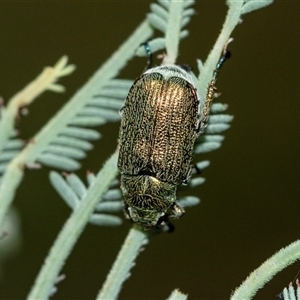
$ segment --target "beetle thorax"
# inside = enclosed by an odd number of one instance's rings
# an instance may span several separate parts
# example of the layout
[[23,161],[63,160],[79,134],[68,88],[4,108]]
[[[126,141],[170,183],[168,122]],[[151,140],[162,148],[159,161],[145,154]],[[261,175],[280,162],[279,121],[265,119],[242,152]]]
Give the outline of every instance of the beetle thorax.
[[166,212],[175,201],[176,195],[176,185],[163,182],[152,176],[146,175],[128,176],[130,175],[121,175],[121,188],[123,193],[125,206],[125,210],[129,218],[146,228],[152,227],[158,224],[160,219],[164,216]]

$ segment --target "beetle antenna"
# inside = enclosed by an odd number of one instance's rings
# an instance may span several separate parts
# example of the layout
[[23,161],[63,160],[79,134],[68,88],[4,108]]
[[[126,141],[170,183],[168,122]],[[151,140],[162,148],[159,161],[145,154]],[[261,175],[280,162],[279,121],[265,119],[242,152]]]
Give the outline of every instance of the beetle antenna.
[[222,54],[219,60],[213,73],[213,77],[208,87],[205,101],[204,106],[202,118],[198,129],[198,133],[201,134],[205,129],[206,128],[210,112],[211,105],[213,100],[215,97],[217,90],[216,84],[217,76],[222,66],[227,59],[230,58],[231,54],[227,49],[228,44],[234,39],[230,38],[225,45],[223,49]]
[[233,38],[230,38],[225,45],[223,49],[222,54],[219,60],[213,73],[213,80],[216,80],[217,78],[217,76],[221,68],[225,61],[231,57],[231,52],[227,50],[228,44],[233,41]]
[[145,42],[140,45],[140,46],[144,46],[147,56],[147,64],[145,68],[145,71],[151,68],[152,67],[153,59],[153,55],[152,53],[148,42]]

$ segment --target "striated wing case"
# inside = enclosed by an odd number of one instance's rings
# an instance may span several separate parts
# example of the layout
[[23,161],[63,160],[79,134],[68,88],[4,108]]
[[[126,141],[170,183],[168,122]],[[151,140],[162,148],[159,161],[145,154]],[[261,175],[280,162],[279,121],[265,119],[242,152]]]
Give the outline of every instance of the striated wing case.
[[151,73],[143,75],[136,80],[130,90],[122,110],[122,117],[119,137],[120,149],[118,168],[122,174],[133,175],[151,175],[162,181],[177,184],[181,184],[185,180],[190,169],[198,121],[198,106],[199,102],[195,88],[187,81],[179,77],[164,78],[164,76],[158,73]]

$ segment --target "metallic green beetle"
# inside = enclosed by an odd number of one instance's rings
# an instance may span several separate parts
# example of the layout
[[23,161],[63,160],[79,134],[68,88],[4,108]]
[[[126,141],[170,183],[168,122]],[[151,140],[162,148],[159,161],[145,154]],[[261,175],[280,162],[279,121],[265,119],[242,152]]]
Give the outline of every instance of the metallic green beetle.
[[[119,134],[120,149],[118,163],[118,167],[121,174],[121,189],[123,193],[125,216],[146,229],[150,229],[164,223],[168,224],[168,218],[179,218],[185,210],[176,203],[176,193],[177,185],[186,184],[190,179],[192,172],[191,164],[195,139],[202,133],[207,125],[212,101],[216,92],[216,82],[219,71],[223,64],[231,55],[227,48],[232,39],[229,39],[223,48],[223,52],[217,64],[207,91],[203,109],[200,117],[199,106],[199,99],[192,77],[183,67],[172,65],[159,66],[148,70],[135,80],[125,101],[122,111],[121,124]],[[148,57],[148,65],[151,65],[151,50],[146,42],[145,47]]]
[[184,209],[176,204],[176,193],[177,185],[186,184],[191,176],[191,165],[194,143],[199,131],[199,98],[191,75],[181,67],[173,65],[164,65],[147,70],[133,83],[121,112],[122,114],[119,136],[120,150],[119,154],[118,165],[121,175],[121,188],[124,199],[125,216],[144,228],[149,229],[164,223],[168,223],[168,218],[178,218],[184,213]]

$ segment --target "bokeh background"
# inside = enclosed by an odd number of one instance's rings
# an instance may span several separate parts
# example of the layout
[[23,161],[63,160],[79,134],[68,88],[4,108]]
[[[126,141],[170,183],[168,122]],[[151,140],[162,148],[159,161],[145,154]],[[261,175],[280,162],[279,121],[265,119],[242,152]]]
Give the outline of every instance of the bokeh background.
[[[201,205],[187,210],[186,215],[175,223],[176,229],[175,233],[156,236],[140,255],[130,278],[122,289],[120,299],[165,299],[174,288],[179,288],[192,299],[228,299],[232,291],[245,279],[248,274],[278,250],[299,238],[300,154],[300,131],[299,124],[300,102],[299,61],[300,45],[300,3],[296,1],[277,1],[273,5],[244,16],[244,22],[233,32],[234,42],[229,46],[233,56],[223,68],[218,81],[218,87],[222,94],[221,101],[229,105],[229,113],[235,116],[232,126],[225,134],[226,138],[220,149],[196,159],[210,159],[211,165],[202,173],[207,182],[191,192],[201,198]],[[77,65],[76,73],[60,81],[68,90],[63,94],[45,93],[31,105],[29,115],[23,118],[20,125],[23,138],[30,138],[54,115],[109,56],[125,40],[144,18],[149,9],[149,1],[0,1],[0,94],[6,101],[40,73],[44,66],[53,65],[62,55],[67,54],[71,62]],[[14,204],[20,214],[22,229],[22,244],[17,254],[4,265],[0,286],[0,299],[24,299],[28,293],[48,251],[68,216],[70,211],[51,186],[48,179],[49,168],[27,172],[17,194]],[[131,225],[126,220],[120,228],[107,228],[88,225],[62,271],[68,277],[58,285],[59,290],[52,299],[94,299],[108,272]],[[195,7],[197,12],[189,26],[190,37],[181,44],[179,62],[196,67],[195,58],[205,59],[221,28],[227,9],[224,1],[197,1]],[[97,171],[115,148],[119,123],[112,123],[98,128],[103,135],[83,163],[83,168],[77,172],[83,179],[87,170]],[[300,268],[300,263],[296,262],[277,276],[258,293],[255,299],[275,299],[277,294],[293,279]],[[137,58],[131,61],[121,75],[133,79],[141,73],[145,64],[145,59]]]

